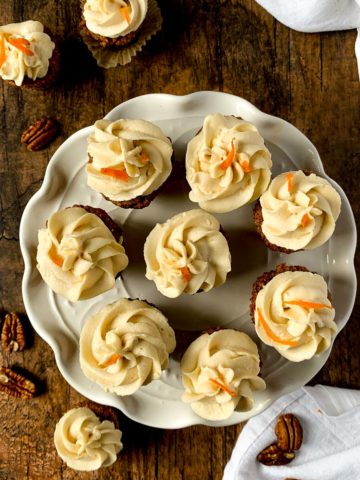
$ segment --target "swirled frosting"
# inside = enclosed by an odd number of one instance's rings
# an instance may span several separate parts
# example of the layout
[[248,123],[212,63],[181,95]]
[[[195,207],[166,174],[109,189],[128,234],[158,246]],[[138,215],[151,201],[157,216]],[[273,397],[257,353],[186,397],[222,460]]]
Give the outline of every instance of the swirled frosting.
[[55,47],[55,43],[51,41],[50,37],[44,31],[44,27],[40,22],[31,20],[20,23],[14,23],[0,27],[0,75],[2,79],[14,82],[18,86],[22,85],[25,76],[32,80],[45,77],[49,68],[49,61],[53,53]]
[[99,418],[95,415],[93,411],[86,407],[75,408],[65,413],[56,426],[54,436],[54,441],[57,452],[61,458],[70,468],[81,471],[91,471],[110,466],[116,461],[117,455],[123,448],[121,440],[122,434],[120,430],[116,429],[113,422],[106,420],[101,422]]
[[84,373],[88,378],[97,383],[106,391],[110,391],[122,396],[132,394],[142,386],[160,377],[162,369],[167,367],[169,354],[175,349],[175,335],[166,318],[159,310],[143,301],[137,300],[121,299],[116,302],[106,306],[99,312],[88,319],[83,327],[80,337],[80,364]]
[[220,231],[220,224],[216,218],[200,209],[196,209],[181,213],[171,218],[162,224],[157,224],[147,237],[144,248],[144,255],[147,268],[146,273],[147,278],[154,281],[158,290],[164,295],[170,298],[179,297],[183,292],[193,294],[201,290],[206,292],[224,283],[228,272],[231,270],[231,257],[228,245],[224,236]]
[[245,121],[232,116],[224,116],[220,114],[212,114],[205,118],[202,129],[188,144],[186,156],[186,176],[191,188],[189,196],[191,201],[198,202],[201,208],[211,212],[229,212],[257,199],[266,189],[270,181],[272,161],[270,151],[264,146],[264,141],[255,126]]
[[84,300],[100,294],[114,287],[116,275],[128,266],[128,258],[121,243],[121,239],[115,239],[112,233],[98,216],[80,207],[70,207],[55,213],[49,218],[46,228],[39,230],[38,234],[37,267],[43,279],[53,291],[64,296],[71,301]]
[[147,12],[148,0],[86,0],[83,12],[87,28],[92,32],[105,37],[116,38],[120,36],[124,36],[138,29],[143,22]]
[[214,420],[221,420],[229,417],[235,409],[243,411],[250,410],[253,405],[253,390],[265,390],[265,382],[258,376],[260,369],[260,361],[256,344],[244,333],[228,329],[218,331],[211,334],[203,334],[188,347],[181,361],[182,378],[185,389],[182,400],[190,405],[194,412],[205,419]]
[[138,196],[150,194],[159,188],[170,175],[172,168],[171,158],[173,152],[170,140],[164,135],[160,128],[149,122],[142,120],[120,120],[113,122],[106,120],[100,120],[95,123],[94,132],[88,137],[88,153],[91,158],[87,166],[87,181],[89,186],[114,201],[123,201],[132,199]]
[[291,250],[314,249],[325,243],[333,234],[335,227],[335,223],[340,214],[341,202],[340,196],[328,181],[314,174],[306,175],[301,171],[283,173],[273,179],[267,191],[261,196],[260,201],[262,209],[263,222],[261,227],[263,233],[272,244]]
[[285,272],[278,274],[260,290],[256,298],[255,325],[257,333],[261,340],[268,345],[272,346],[283,356],[291,361],[297,362],[312,358],[315,355],[327,350],[330,346],[332,337],[336,333],[337,329],[334,319],[335,311],[328,298],[328,290],[326,282],[321,275],[308,272],[296,271],[294,272]]

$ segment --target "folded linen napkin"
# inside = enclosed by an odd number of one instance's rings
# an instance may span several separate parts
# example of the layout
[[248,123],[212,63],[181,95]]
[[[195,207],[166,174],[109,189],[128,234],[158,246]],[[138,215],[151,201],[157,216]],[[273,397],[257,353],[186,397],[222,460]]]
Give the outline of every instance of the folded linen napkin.
[[344,30],[358,28],[358,36],[355,49],[360,76],[360,0],[255,0],[265,9],[282,23],[291,28],[303,32],[314,32]]
[[[360,391],[318,385],[314,387],[305,387],[279,399],[270,407],[261,414],[249,420],[241,433],[234,449],[230,460],[225,469],[223,480],[284,480],[288,478],[303,480],[360,480]],[[303,443],[295,458],[290,464],[283,466],[265,466],[259,463],[256,459],[257,454],[264,448],[276,441],[274,430],[277,418],[281,413],[294,413],[299,419],[303,428]]]

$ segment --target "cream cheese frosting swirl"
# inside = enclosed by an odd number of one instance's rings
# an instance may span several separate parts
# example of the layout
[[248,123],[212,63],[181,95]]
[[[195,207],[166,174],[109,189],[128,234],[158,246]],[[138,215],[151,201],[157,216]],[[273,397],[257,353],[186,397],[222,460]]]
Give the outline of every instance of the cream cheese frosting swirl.
[[250,123],[232,116],[224,116],[220,114],[212,114],[205,118],[202,129],[188,144],[186,156],[186,174],[187,180],[191,187],[189,197],[191,201],[199,203],[200,207],[208,211],[222,213],[234,210],[257,199],[266,189],[270,181],[272,164],[271,155],[256,127]]
[[86,376],[100,385],[105,391],[109,391],[121,396],[132,394],[142,386],[160,377],[162,370],[167,367],[169,355],[175,348],[175,335],[166,318],[159,310],[143,301],[137,300],[121,299],[116,302],[106,306],[99,312],[88,319],[83,327],[80,337],[80,364],[83,371]]
[[154,281],[158,290],[164,295],[170,298],[174,298],[184,293],[193,294],[201,290],[206,292],[224,283],[228,274],[231,270],[231,257],[227,241],[220,231],[220,224],[216,218],[200,209],[196,209],[181,213],[171,218],[162,224],[157,224],[147,237],[144,248],[144,255],[147,268],[146,273],[147,278]]
[[124,36],[138,29],[143,22],[147,12],[148,0],[86,0],[84,7],[83,13],[88,30],[103,37],[116,38],[120,36]]
[[340,214],[341,204],[341,197],[328,181],[314,174],[307,175],[301,171],[283,173],[273,179],[267,191],[261,196],[260,201],[262,212],[263,222],[261,226],[264,236],[274,245],[291,250],[312,249],[319,247],[327,241],[333,233],[335,228],[335,223]]
[[116,429],[113,422],[106,420],[102,421],[95,415],[93,411],[86,407],[80,407],[71,410],[64,414],[56,426],[54,436],[54,441],[57,452],[61,458],[70,468],[80,471],[91,471],[110,466],[116,461],[117,455],[123,448],[121,440],[122,434],[120,430]]
[[95,122],[94,131],[88,138],[88,153],[91,158],[87,166],[87,181],[89,186],[114,201],[127,201],[141,195],[149,195],[160,187],[170,175],[172,168],[171,158],[173,151],[170,141],[156,125],[143,120],[120,120],[113,122],[105,120]]
[[290,361],[299,362],[310,358],[330,348],[332,338],[338,329],[334,321],[335,311],[328,298],[328,290],[326,282],[321,275],[309,272],[297,271],[289,271],[278,274],[260,290],[256,298],[255,319],[256,332],[262,341],[268,345],[273,346],[279,353]]
[[193,411],[200,416],[209,420],[221,420],[229,417],[234,410],[247,411],[253,407],[253,390],[265,390],[265,381],[259,377],[260,365],[260,360],[256,344],[244,333],[229,329],[225,329],[210,334],[204,334],[195,340],[187,349],[181,361],[182,378],[185,389],[182,400],[190,405]]
[[22,86],[25,76],[32,80],[45,77],[49,68],[49,62],[55,48],[55,43],[51,39],[44,31],[44,27],[40,22],[31,20],[25,22],[6,25],[0,27],[0,77],[5,80],[12,81],[18,86]]
[[39,230],[38,234],[37,267],[43,279],[54,292],[62,295],[73,302],[90,298],[100,294],[114,287],[116,275],[128,266],[128,258],[121,243],[121,239],[115,239],[110,230],[98,216],[80,207],[70,207],[55,213],[49,218],[46,228]]

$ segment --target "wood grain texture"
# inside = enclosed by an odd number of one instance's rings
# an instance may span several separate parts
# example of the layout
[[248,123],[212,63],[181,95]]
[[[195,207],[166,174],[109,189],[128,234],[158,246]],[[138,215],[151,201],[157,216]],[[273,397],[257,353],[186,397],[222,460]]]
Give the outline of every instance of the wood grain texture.
[[[252,0],[159,0],[164,19],[164,28],[128,66],[107,70],[99,69],[79,37],[78,26],[80,15],[79,0],[0,0],[0,24],[31,19],[39,19],[62,39],[63,62],[61,79],[52,90],[45,92],[30,92],[0,84],[1,119],[0,138],[0,263],[1,267],[0,300],[2,309],[22,311],[21,282],[23,267],[18,241],[19,222],[25,205],[41,184],[47,163],[58,146],[72,133],[94,122],[119,103],[137,95],[155,92],[182,94],[200,90],[215,90],[228,92],[244,97],[264,111],[288,120],[305,133],[318,148],[328,173],[343,186],[358,220],[360,211],[360,100],[358,76],[354,54],[355,31],[305,35],[288,29],[277,22]],[[56,454],[52,441],[55,424],[65,411],[80,400],[80,396],[70,388],[57,370],[52,350],[36,335],[33,347],[20,353],[0,354],[3,365],[18,365],[30,370],[41,379],[47,393],[28,402],[16,400],[0,393],[0,480],[39,479],[97,479],[150,480],[158,479],[185,480],[221,479],[223,470],[242,426],[214,429],[199,426],[176,431],[164,431],[141,426],[121,416],[125,447],[117,463],[111,468],[91,474],[78,474],[65,467]],[[360,359],[359,300],[347,326],[339,335],[327,364],[312,382],[360,388]],[[20,133],[30,122],[45,115],[55,115],[62,127],[61,136],[44,152],[28,153],[20,143]]]

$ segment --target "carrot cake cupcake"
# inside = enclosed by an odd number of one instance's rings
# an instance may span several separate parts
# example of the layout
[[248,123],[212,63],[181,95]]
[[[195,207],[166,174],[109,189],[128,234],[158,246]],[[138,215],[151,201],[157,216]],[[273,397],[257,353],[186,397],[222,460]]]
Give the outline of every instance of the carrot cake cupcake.
[[329,348],[333,337],[337,331],[335,320],[335,310],[331,303],[330,296],[326,282],[321,275],[310,272],[304,267],[281,264],[274,271],[266,272],[257,279],[253,287],[250,310],[258,336],[266,344],[275,348],[282,356],[291,361],[298,362],[309,359]]
[[83,2],[83,22],[89,35],[97,41],[101,47],[111,47],[113,48],[122,47],[130,43],[136,39],[139,30],[147,14],[148,0],[87,0]]
[[231,270],[231,257],[227,241],[221,230],[220,224],[216,218],[200,209],[196,209],[181,213],[169,219],[165,223],[156,225],[147,237],[144,248],[144,254],[146,265],[146,278],[154,281],[158,290],[164,295],[170,298],[175,298],[183,293],[194,294],[200,291],[208,291],[224,283],[228,274]]
[[120,227],[111,219],[105,211],[86,206],[74,206],[54,213],[48,220],[45,228],[41,229],[38,234],[37,267],[43,279],[53,291],[73,302],[94,297],[114,287],[116,276],[128,266],[128,258],[122,244],[122,235]]
[[322,245],[330,238],[334,231],[336,221],[339,217],[341,206],[341,197],[328,181],[312,173],[304,172],[300,170],[282,173],[273,179],[268,189],[260,198],[254,209],[254,218],[257,230],[267,247],[273,250],[289,253],[300,250],[307,250],[316,248]]
[[210,212],[224,213],[232,211],[259,198],[266,189],[270,181],[272,164],[271,155],[256,127],[250,123],[233,116],[225,116],[218,113],[207,116],[199,133],[188,143],[186,155],[186,176],[191,188],[189,195],[190,201],[199,203],[200,207]]
[[169,355],[175,348],[175,335],[166,318],[158,309],[141,300],[120,299],[116,302],[106,306],[87,320],[81,332],[80,339],[80,365],[85,375],[91,380],[97,383],[105,390],[121,396],[130,395],[137,391],[140,387],[160,377],[162,370],[167,367]]
[[34,88],[48,88],[56,79],[60,69],[60,58],[58,49],[54,41],[50,37],[47,31],[40,22],[31,20],[20,23],[15,23],[3,26],[0,26],[0,77],[14,86]]
[[87,182],[89,186],[114,204],[123,208],[143,208],[149,205],[159,192],[160,188],[171,174],[173,149],[170,141],[156,125],[144,120],[121,119],[113,122],[106,120],[99,120],[95,124],[93,133],[88,137],[88,149]]
[[222,420],[228,418],[235,410],[242,411],[250,410],[254,405],[253,394],[254,390],[264,390],[266,386],[264,380],[259,377],[260,367],[260,360],[257,347],[250,337],[244,333],[230,329],[225,329],[209,334],[205,333],[195,340],[187,349],[181,361],[182,380],[186,391],[182,396],[183,401],[190,404],[193,411],[203,418],[210,420]]
[[122,435],[116,413],[112,408],[96,404],[92,402],[85,402],[70,410],[63,415],[57,424],[55,429],[54,438],[55,447],[58,454],[68,467],[80,471],[93,471],[104,467],[108,467],[116,461],[118,453],[122,450],[123,446],[121,441]]

